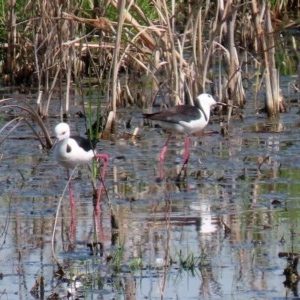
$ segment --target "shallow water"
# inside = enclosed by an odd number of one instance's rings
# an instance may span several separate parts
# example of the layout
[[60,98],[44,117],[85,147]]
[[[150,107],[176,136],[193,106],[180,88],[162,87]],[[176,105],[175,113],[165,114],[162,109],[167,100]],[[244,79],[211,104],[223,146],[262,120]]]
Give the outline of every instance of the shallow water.
[[[51,154],[39,148],[39,144],[26,124],[22,124],[1,146],[0,184],[2,192],[0,197],[1,261],[0,291],[4,299],[23,299],[46,298],[56,293],[61,299],[71,293],[70,299],[172,299],[274,299],[293,298],[295,292],[285,288],[283,271],[287,264],[286,259],[277,257],[279,252],[299,252],[300,194],[299,179],[300,175],[299,150],[300,146],[298,104],[291,104],[289,112],[281,115],[280,120],[270,124],[265,115],[256,115],[250,100],[244,111],[245,119],[232,119],[227,137],[221,137],[218,117],[214,116],[204,135],[193,137],[187,180],[176,183],[175,178],[181,167],[184,142],[184,137],[179,135],[171,140],[165,163],[165,179],[159,180],[158,154],[166,139],[166,134],[154,128],[144,127],[140,110],[124,110],[120,116],[116,139],[100,141],[99,148],[110,155],[108,175],[105,182],[108,196],[102,195],[101,213],[96,233],[93,215],[91,175],[86,167],[80,167],[81,175],[73,181],[76,197],[76,218],[72,219],[67,190],[64,194],[55,233],[54,252],[66,273],[63,279],[53,276],[58,269],[51,252],[51,242],[55,216],[60,198],[67,183],[64,170],[55,163]],[[96,237],[103,245],[103,255],[91,255],[87,243],[95,242]],[[73,118],[70,122],[73,132],[77,129],[84,134],[84,120]],[[39,290],[36,298],[30,291],[42,275],[44,280],[44,290]],[[135,127],[139,127],[140,139],[123,138],[125,133],[132,133]],[[133,116],[131,129],[124,129],[123,122],[129,115]],[[58,121],[50,118],[48,126],[52,129]],[[113,228],[111,216],[115,217],[117,228]],[[71,224],[72,220],[75,226],[73,232]],[[197,266],[191,267],[192,261]]]

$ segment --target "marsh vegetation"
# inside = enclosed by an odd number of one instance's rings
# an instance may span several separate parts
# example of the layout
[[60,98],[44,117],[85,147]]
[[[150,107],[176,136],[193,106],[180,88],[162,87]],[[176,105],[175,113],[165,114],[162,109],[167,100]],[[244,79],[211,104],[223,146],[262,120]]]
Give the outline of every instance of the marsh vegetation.
[[[300,143],[298,135],[298,91],[300,85],[299,48],[299,1],[142,1],[29,1],[8,0],[0,2],[0,54],[2,77],[0,108],[0,158],[1,214],[2,241],[0,250],[7,259],[0,270],[3,284],[2,295],[11,299],[17,294],[46,299],[110,297],[131,299],[175,297],[182,299],[236,296],[240,298],[297,294],[298,273],[295,261],[288,264],[293,267],[283,288],[281,275],[287,261],[276,257],[280,251],[290,258],[298,256],[299,206],[299,165],[296,159]],[[142,111],[157,106],[161,107],[193,102],[193,97],[202,92],[208,92],[229,105],[214,113],[208,133],[194,138],[190,168],[185,182],[173,181],[179,168],[178,157],[184,141],[180,138],[172,141],[165,180],[157,180],[156,151],[164,141],[155,130],[143,126]],[[63,200],[58,212],[58,203],[65,198],[66,181],[52,158],[53,126],[63,119],[73,124],[82,135],[88,131],[100,139],[99,150],[110,153],[110,169],[102,196],[101,212],[94,214],[92,176],[85,168],[74,183],[78,200],[75,220]]]
[[93,3],[89,1],[36,1],[12,1],[2,2],[2,10],[9,13],[2,16],[3,24],[7,24],[2,33],[2,79],[8,84],[34,86],[41,94],[39,98],[40,113],[44,116],[48,115],[53,91],[59,89],[62,105],[62,114],[69,115],[70,105],[69,87],[74,84],[80,89],[87,84],[96,89],[108,100],[108,107],[103,108],[106,114],[112,110],[115,114],[119,106],[137,105],[141,107],[149,106],[155,99],[157,94],[161,94],[167,103],[177,104],[191,101],[196,94],[206,91],[218,96],[220,100],[226,102],[231,101],[242,108],[246,101],[245,90],[251,88],[256,100],[259,93],[263,94],[266,101],[257,105],[264,106],[270,116],[276,116],[285,108],[280,94],[279,71],[296,72],[298,62],[297,41],[292,33],[285,40],[281,39],[281,34],[297,29],[297,1],[272,2],[268,1],[197,1],[140,1],[97,1]]

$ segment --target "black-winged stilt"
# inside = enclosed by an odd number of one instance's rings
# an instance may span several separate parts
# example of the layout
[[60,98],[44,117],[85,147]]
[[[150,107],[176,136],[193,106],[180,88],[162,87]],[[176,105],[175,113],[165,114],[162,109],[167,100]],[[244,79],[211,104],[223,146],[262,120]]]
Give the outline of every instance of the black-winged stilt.
[[194,106],[188,105],[178,105],[166,110],[154,113],[145,113],[144,116],[148,119],[153,121],[163,128],[170,132],[166,142],[160,154],[159,161],[163,163],[171,135],[175,131],[186,134],[187,136],[185,140],[184,162],[183,167],[187,165],[189,158],[190,137],[192,134],[202,130],[206,127],[209,121],[210,117],[210,110],[214,105],[218,104],[212,96],[208,94],[204,93],[198,96],[194,101]]
[[[57,142],[54,149],[54,156],[58,163],[67,169],[67,175],[69,180],[69,170],[74,168],[78,165],[83,164],[88,164],[94,159],[101,159],[104,161],[101,180],[103,181],[105,177],[108,161],[108,154],[97,154],[95,151],[95,144],[88,139],[78,136],[70,137],[70,128],[68,124],[63,122],[56,125],[55,130],[56,137],[58,141]],[[69,184],[69,188],[71,205],[74,205],[74,196],[72,187],[70,182]],[[97,207],[99,203],[98,203],[101,191],[99,190],[98,192]]]

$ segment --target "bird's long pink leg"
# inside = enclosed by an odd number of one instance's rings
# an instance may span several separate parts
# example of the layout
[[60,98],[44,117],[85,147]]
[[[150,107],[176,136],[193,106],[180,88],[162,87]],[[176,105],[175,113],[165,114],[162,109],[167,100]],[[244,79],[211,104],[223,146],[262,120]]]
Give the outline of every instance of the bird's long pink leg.
[[75,202],[73,189],[71,180],[73,180],[70,177],[70,173],[68,168],[67,170],[67,177],[69,184],[68,182],[69,187],[69,191],[70,203],[71,206],[75,206]]
[[[97,229],[98,234],[99,232],[99,239],[101,245],[101,241],[103,241],[104,234],[102,224],[100,221],[100,205],[101,197],[104,187],[104,180],[105,180],[108,163],[108,160],[109,158],[107,154],[96,154],[95,157],[98,160],[102,159],[104,161],[102,170],[101,174],[99,190],[98,190],[96,203],[94,205],[94,213]],[[103,248],[103,244],[102,242],[102,246]]]
[[177,177],[178,182],[181,178],[181,175],[183,171],[183,178],[186,178],[187,174],[187,166],[189,159],[189,154],[190,142],[190,138],[188,135],[185,140],[185,147],[183,159],[184,161],[181,169]]
[[69,191],[70,201],[71,213],[70,230],[70,241],[73,243],[75,240],[76,225],[75,227],[76,220],[75,203],[75,201],[74,194],[71,180],[73,180],[70,177],[69,169],[67,169],[67,178],[69,182]]
[[185,145],[184,158],[183,156],[184,160],[184,165],[186,165],[188,163],[189,157],[190,140],[190,138],[188,135],[185,140]]
[[162,162],[164,161],[165,155],[167,151],[169,141],[171,137],[171,133],[170,133],[165,143],[164,147],[163,147],[159,157],[159,161]]
[[100,210],[100,204],[102,192],[104,188],[103,182],[104,182],[106,174],[108,164],[108,160],[109,158],[107,154],[96,154],[95,157],[97,160],[100,159],[104,161],[104,162],[101,175],[100,182],[99,190],[98,191],[96,203],[94,208],[96,212],[99,212]]
[[170,133],[165,143],[164,147],[163,147],[159,157],[160,166],[160,170],[159,174],[160,178],[163,178],[164,176],[164,161],[168,146],[169,141],[171,137],[171,133]]

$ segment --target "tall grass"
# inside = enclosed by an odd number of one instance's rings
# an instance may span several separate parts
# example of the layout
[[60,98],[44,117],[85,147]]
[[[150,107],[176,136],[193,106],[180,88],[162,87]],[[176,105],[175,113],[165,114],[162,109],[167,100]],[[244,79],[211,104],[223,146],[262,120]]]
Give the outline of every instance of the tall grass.
[[[68,116],[70,110],[69,93],[72,82],[77,82],[83,76],[93,76],[109,98],[110,106],[107,110],[116,113],[117,107],[124,104],[124,100],[145,105],[145,101],[139,102],[140,99],[134,99],[127,80],[122,80],[121,72],[128,78],[147,78],[154,90],[148,104],[153,101],[156,94],[164,87],[165,102],[175,104],[192,101],[193,97],[200,92],[210,92],[219,96],[224,102],[233,101],[235,105],[243,106],[245,99],[243,78],[249,70],[260,64],[265,75],[266,97],[272,92],[272,101],[267,101],[267,108],[269,115],[278,114],[278,74],[275,62],[276,44],[272,45],[273,30],[270,9],[274,9],[278,17],[278,11],[284,12],[296,3],[289,1],[273,1],[270,6],[267,1],[258,2],[254,0],[238,3],[223,0],[190,2],[160,0],[144,1],[102,1],[100,7],[94,7],[91,1],[78,2],[73,0],[61,2],[55,1],[37,0],[33,6],[31,0],[15,7],[8,1],[0,16],[0,20],[8,24],[6,34],[8,40],[2,71],[7,83],[27,84],[35,85],[42,94],[41,102],[45,102],[43,114],[47,116],[54,89],[59,87],[62,104],[61,113]],[[104,85],[103,78],[109,78]]]

